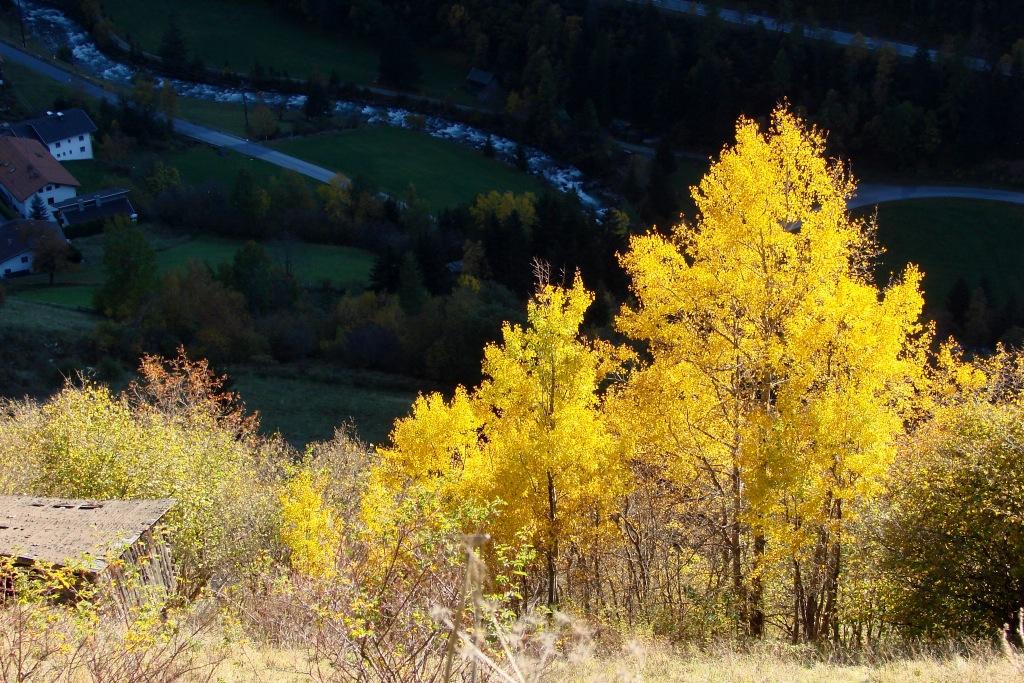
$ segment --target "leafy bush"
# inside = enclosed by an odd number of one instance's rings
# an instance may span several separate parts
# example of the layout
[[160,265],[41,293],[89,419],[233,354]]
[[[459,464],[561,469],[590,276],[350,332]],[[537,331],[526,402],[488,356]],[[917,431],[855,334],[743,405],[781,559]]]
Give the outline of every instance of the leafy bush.
[[281,478],[281,464],[289,459],[284,445],[255,438],[256,422],[246,419],[221,396],[221,382],[202,365],[179,358],[169,371],[153,358],[143,364],[143,378],[119,396],[102,386],[69,384],[45,404],[26,403],[8,404],[0,421],[0,440],[9,464],[3,488],[20,494],[107,499],[172,498],[177,502],[166,519],[183,591],[193,595],[211,579],[223,580],[254,570],[269,557],[282,555],[277,533],[278,508],[272,485]]

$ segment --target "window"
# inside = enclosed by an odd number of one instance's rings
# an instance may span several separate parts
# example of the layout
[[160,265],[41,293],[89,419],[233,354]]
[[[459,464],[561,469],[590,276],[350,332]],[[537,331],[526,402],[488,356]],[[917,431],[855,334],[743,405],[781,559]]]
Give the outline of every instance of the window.
[[81,135],[78,137],[79,141],[83,141],[84,139],[84,135]]
[[54,205],[54,197],[50,196],[52,197],[48,197],[47,201],[49,205]]
[[80,146],[80,152],[84,153],[86,149],[83,145],[81,148]]
[[22,256],[21,259],[21,263],[27,263],[28,261],[28,257],[26,256]]
[[61,142],[57,141],[55,146],[57,147],[55,148],[60,148],[61,146]]

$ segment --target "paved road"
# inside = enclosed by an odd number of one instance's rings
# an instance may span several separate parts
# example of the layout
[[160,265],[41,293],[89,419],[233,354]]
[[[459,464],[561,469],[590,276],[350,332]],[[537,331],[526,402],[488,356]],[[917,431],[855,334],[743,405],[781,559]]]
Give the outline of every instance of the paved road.
[[1024,192],[1018,192],[987,188],[947,186],[905,185],[884,185],[867,183],[859,186],[857,194],[849,203],[849,208],[859,208],[883,203],[919,199],[964,199],[993,201],[1024,205]]
[[[958,198],[997,201],[1024,205],[1024,193],[976,187],[930,186],[866,184],[860,186],[858,194],[849,204],[852,209],[888,202],[932,198]],[[227,149],[297,172],[321,182],[327,182],[335,175],[333,171],[236,136],[178,118],[174,121],[176,131],[180,134],[215,147]],[[68,85],[79,87],[90,96],[116,101],[117,95],[93,82],[26,53],[11,45],[0,41],[0,54],[4,59],[21,64],[42,75]],[[627,143],[623,145],[635,153],[653,155],[653,149],[642,145],[632,145]]]
[[[747,26],[763,26],[767,31],[786,33],[801,31],[807,37],[832,43],[842,46],[850,46],[857,38],[857,34],[826,28],[812,28],[796,22],[785,22],[769,16],[726,9],[710,8],[705,3],[682,0],[624,0],[634,4],[645,4],[649,2],[659,8],[667,11],[705,17],[717,9],[717,16],[723,21],[733,24]],[[915,56],[920,48],[917,45],[873,37],[861,36],[864,46],[871,51],[886,48],[900,56],[908,58]],[[970,58],[966,61],[970,68],[981,71],[989,69],[988,61],[978,58]],[[931,60],[936,61],[939,56],[938,50],[930,49],[927,52]]]
[[[851,210],[885,203],[919,199],[966,199],[992,201],[1024,205],[1024,192],[979,187],[934,185],[909,185],[860,183],[856,196],[847,203]],[[656,149],[647,145],[617,141],[620,146],[631,153],[653,158]],[[677,157],[702,161],[709,161],[709,156],[686,152],[678,152]]]
[[[321,182],[328,182],[336,173],[330,170],[233,135],[181,119],[176,117],[174,124],[176,132],[186,137],[220,148],[231,150],[307,176]],[[0,42],[0,55],[6,60],[20,64],[42,75],[67,85],[80,88],[89,96],[112,101],[117,101],[117,94],[98,85],[94,82],[31,55],[7,43]]]

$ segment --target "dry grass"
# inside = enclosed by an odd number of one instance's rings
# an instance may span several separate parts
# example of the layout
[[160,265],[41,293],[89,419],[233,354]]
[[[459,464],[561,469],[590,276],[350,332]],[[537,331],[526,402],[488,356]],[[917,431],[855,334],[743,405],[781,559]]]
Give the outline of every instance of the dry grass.
[[638,647],[633,654],[610,659],[590,658],[574,663],[560,664],[545,680],[576,681],[658,681],[744,683],[812,682],[859,683],[865,682],[892,683],[914,681],[972,683],[1019,680],[1024,672],[1009,659],[996,653],[969,657],[927,657],[891,661],[873,666],[859,666],[801,662],[799,657],[789,657],[774,653],[741,653],[725,651],[719,653],[684,656],[654,647]]
[[[1024,666],[996,651],[975,653],[969,656],[920,656],[910,659],[896,659],[873,665],[850,665],[803,662],[801,656],[776,652],[744,653],[728,650],[687,654],[675,653],[666,648],[653,645],[631,644],[625,653],[610,657],[568,655],[550,665],[529,680],[567,682],[669,681],[683,683],[901,683],[908,681],[927,683],[986,683],[1021,680],[1024,676]],[[215,670],[212,680],[227,683],[239,683],[257,680],[269,683],[288,683],[319,680],[307,655],[296,650],[278,650],[239,644],[233,648],[232,655]],[[493,675],[483,676],[483,680],[502,681],[504,677]]]

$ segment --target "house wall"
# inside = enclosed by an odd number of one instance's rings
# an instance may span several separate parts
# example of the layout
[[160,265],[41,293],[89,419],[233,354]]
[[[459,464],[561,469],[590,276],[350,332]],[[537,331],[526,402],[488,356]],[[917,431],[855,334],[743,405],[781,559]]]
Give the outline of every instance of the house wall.
[[22,215],[22,203],[17,200],[4,186],[0,185],[0,194],[5,202],[21,215]]
[[33,255],[31,251],[27,251],[0,262],[0,279],[10,277],[26,271],[30,272],[33,265]]
[[[53,210],[53,205],[77,196],[77,190],[74,186],[56,185],[48,185],[36,194],[41,196],[46,207],[49,213],[49,219],[55,221]],[[28,212],[31,213],[31,197],[28,203]],[[47,191],[46,187],[53,188]]]
[[91,134],[83,134],[85,135],[74,136],[52,143],[48,146],[50,152],[54,158],[64,161],[71,160],[92,159],[93,157]]
[[[76,196],[78,191],[74,186],[54,185],[48,185],[35,194],[40,195],[49,214],[48,220],[56,221],[53,211],[53,205]],[[24,203],[20,201],[0,185],[0,190],[8,204],[24,218],[30,218],[33,199],[31,195]]]

